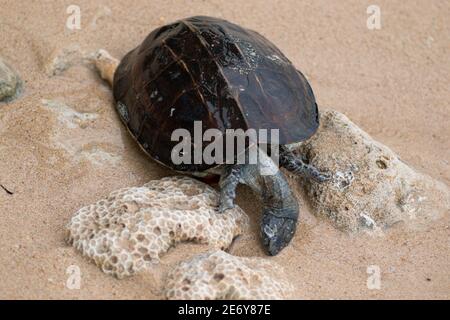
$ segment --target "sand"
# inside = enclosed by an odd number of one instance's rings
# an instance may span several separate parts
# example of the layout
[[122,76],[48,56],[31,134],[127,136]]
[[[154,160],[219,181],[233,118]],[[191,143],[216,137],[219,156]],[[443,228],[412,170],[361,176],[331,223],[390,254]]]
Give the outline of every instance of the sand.
[[[229,1],[132,1],[76,1],[81,9],[81,30],[66,29],[67,8],[73,1],[0,1],[0,56],[18,71],[24,81],[24,92],[20,98],[8,104],[0,104],[0,184],[11,191],[12,195],[0,189],[0,298],[77,299],[161,299],[161,275],[180,260],[204,250],[203,246],[184,244],[171,250],[154,273],[118,280],[106,274],[64,242],[64,226],[75,211],[119,188],[140,185],[150,180],[173,174],[148,159],[131,139],[115,113],[110,88],[77,56],[103,47],[119,58],[140,43],[148,32],[161,25],[186,16],[201,14],[222,17],[258,31],[273,41],[309,79],[320,106],[334,109],[344,113],[373,137],[390,147],[415,169],[449,185],[450,133],[450,72],[448,40],[450,36],[450,3],[446,1],[377,1],[382,13],[381,30],[368,30],[366,9],[372,1]],[[291,244],[279,256],[268,258],[286,267],[286,275],[297,288],[294,298],[305,299],[405,299],[450,299],[450,215],[423,226],[396,225],[379,236],[363,234],[349,235],[333,228],[328,221],[314,216],[300,188],[296,188],[301,206],[301,223]],[[257,235],[260,206],[247,187],[239,187],[237,203],[251,216],[252,228],[248,234],[236,240],[230,252],[239,256],[265,256]],[[48,76],[48,61],[64,49],[72,53],[73,66],[54,76]],[[369,289],[367,267],[377,265],[381,272],[380,289]],[[81,272],[80,289],[66,285],[71,270],[76,266]],[[53,108],[49,100],[64,104],[67,108]]]

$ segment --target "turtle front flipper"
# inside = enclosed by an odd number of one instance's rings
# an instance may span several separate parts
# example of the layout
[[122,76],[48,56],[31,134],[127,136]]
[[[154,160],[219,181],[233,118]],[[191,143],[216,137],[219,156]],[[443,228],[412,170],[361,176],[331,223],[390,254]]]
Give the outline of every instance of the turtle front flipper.
[[280,165],[289,171],[295,174],[308,178],[310,178],[318,182],[323,182],[327,181],[331,179],[331,174],[328,172],[322,172],[312,165],[306,163],[299,157],[298,157],[285,147],[280,147]]
[[263,204],[263,216],[261,222],[261,234],[263,246],[270,255],[276,255],[285,247],[289,244],[295,233],[299,212],[299,206],[283,174],[269,156],[263,151],[259,149],[258,156],[258,160],[256,164],[239,164],[226,167],[222,176],[220,185],[221,189],[221,202],[220,207],[224,209],[234,205],[235,190],[237,185],[241,183],[248,185],[261,199]]
[[235,207],[234,202],[236,195],[236,189],[239,183],[242,172],[242,165],[232,165],[224,167],[224,171],[221,175],[219,184],[220,188],[219,213],[222,213],[227,210]]

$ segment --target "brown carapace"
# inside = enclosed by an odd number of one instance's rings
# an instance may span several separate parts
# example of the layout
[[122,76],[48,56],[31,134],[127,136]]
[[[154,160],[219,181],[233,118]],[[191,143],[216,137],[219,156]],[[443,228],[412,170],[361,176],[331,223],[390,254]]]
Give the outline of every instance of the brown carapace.
[[202,121],[202,129],[216,128],[225,133],[225,129],[279,129],[279,144],[287,144],[302,141],[314,134],[319,124],[317,107],[312,89],[303,74],[299,72],[277,47],[257,32],[246,29],[222,19],[198,16],[184,19],[157,29],[150,33],[142,43],[123,58],[115,73],[113,88],[119,114],[131,133],[145,151],[154,159],[167,166],[179,171],[202,172],[214,166],[206,164],[188,165],[184,164],[174,165],[171,160],[171,150],[179,142],[170,140],[174,129],[186,129],[193,135],[194,121]]

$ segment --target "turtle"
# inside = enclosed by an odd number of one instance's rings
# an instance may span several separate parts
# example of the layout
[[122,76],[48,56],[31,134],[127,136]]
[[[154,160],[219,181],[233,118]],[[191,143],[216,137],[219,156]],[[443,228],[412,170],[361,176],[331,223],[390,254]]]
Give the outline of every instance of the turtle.
[[[224,214],[228,209],[233,208],[238,184],[246,184],[261,198],[263,208],[260,231],[263,245],[268,255],[275,255],[288,245],[295,233],[299,215],[299,205],[282,171],[276,169],[273,174],[261,174],[261,167],[282,167],[294,174],[322,183],[330,179],[330,173],[316,168],[301,156],[292,152],[292,146],[311,137],[319,128],[319,112],[313,91],[306,78],[274,44],[260,34],[223,19],[204,16],[193,16],[159,27],[150,33],[139,46],[127,53],[120,62],[102,48],[94,54],[94,63],[101,76],[112,85],[116,108],[120,118],[134,139],[146,154],[159,163],[176,171],[194,176],[219,175],[219,196],[218,212]],[[203,129],[213,128],[223,132],[232,129],[278,130],[278,138],[268,142],[272,147],[275,143],[278,151],[278,164],[265,152],[260,152],[257,163],[176,163],[172,160],[171,153],[177,141],[172,141],[171,135],[174,130],[181,128],[192,133],[196,121],[201,121]]]

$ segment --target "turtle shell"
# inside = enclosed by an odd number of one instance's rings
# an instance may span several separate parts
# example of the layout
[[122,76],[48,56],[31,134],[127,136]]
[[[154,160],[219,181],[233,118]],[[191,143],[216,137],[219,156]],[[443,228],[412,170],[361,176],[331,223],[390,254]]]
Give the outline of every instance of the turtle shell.
[[[179,141],[171,141],[172,131],[180,128],[187,129],[194,137],[194,121],[202,121],[202,129],[216,128],[223,132],[227,129],[279,129],[279,144],[289,144],[307,139],[317,130],[319,123],[318,111],[313,92],[305,77],[292,64],[277,47],[260,34],[224,20],[210,17],[197,16],[185,19],[160,27],[149,34],[142,44],[127,54],[119,64],[114,77],[113,91],[119,114],[133,136],[144,150],[157,161],[178,171],[202,172],[214,166],[206,164],[174,165],[171,159],[171,150]],[[209,142],[204,142],[204,148]]]

